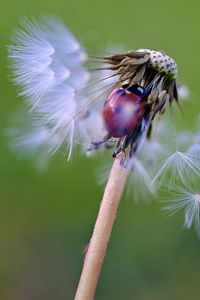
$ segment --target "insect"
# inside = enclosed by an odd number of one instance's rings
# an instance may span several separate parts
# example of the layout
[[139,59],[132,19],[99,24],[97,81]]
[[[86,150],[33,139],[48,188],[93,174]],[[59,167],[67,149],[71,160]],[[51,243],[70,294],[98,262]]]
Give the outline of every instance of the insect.
[[116,73],[119,77],[118,85],[122,85],[112,91],[105,102],[102,112],[105,127],[108,133],[101,141],[92,143],[96,148],[107,141],[112,137],[119,139],[117,148],[113,154],[114,158],[120,152],[124,152],[130,146],[129,156],[132,156],[137,150],[141,140],[145,134],[150,137],[153,118],[158,114],[163,114],[168,105],[170,105],[174,99],[178,102],[177,81],[176,83],[177,71],[177,66],[174,60],[161,51],[157,51],[146,49],[140,49],[135,51],[131,51],[125,54],[120,54],[102,58],[101,61],[109,64],[109,69]]

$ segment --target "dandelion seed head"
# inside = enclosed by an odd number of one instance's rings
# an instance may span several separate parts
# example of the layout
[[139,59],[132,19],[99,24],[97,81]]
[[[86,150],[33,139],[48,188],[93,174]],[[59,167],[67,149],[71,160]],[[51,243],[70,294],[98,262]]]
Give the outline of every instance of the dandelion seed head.
[[163,72],[168,75],[175,79],[176,77],[177,79],[178,69],[176,62],[171,58],[162,51],[157,51],[149,49],[139,49],[139,51],[145,51],[150,54],[150,64],[152,67],[160,72]]
[[[140,49],[103,57],[95,57],[99,61],[90,69],[86,67],[90,62],[84,49],[67,28],[57,18],[44,18],[40,23],[34,20],[30,21],[26,18],[21,21],[21,28],[14,32],[12,45],[7,48],[13,73],[12,80],[19,88],[19,95],[25,98],[29,118],[25,127],[20,129],[15,128],[9,132],[13,139],[13,148],[36,153],[40,149],[49,156],[62,148],[71,158],[73,146],[78,143],[87,154],[98,149],[114,148],[113,158],[122,152],[121,164],[130,171],[128,187],[136,201],[140,199],[150,199],[159,186],[165,185],[174,197],[169,206],[164,209],[171,214],[184,208],[184,226],[189,229],[193,223],[200,237],[199,213],[200,209],[200,193],[190,189],[190,183],[200,176],[200,142],[199,133],[182,132],[177,135],[176,143],[173,143],[174,133],[171,129],[170,122],[160,123],[155,127],[155,120],[161,117],[174,100],[187,98],[189,94],[187,87],[177,83],[178,68],[176,62],[164,52],[150,49]],[[158,163],[166,158],[157,172]],[[180,188],[183,184],[186,188]]]

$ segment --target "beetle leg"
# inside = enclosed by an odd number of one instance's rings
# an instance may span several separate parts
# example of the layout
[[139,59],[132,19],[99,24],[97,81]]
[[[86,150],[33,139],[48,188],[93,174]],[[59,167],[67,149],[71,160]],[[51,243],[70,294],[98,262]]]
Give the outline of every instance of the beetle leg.
[[109,133],[108,133],[100,140],[95,142],[91,142],[91,147],[87,149],[87,151],[91,151],[94,150],[99,149],[100,146],[108,141],[111,137]]

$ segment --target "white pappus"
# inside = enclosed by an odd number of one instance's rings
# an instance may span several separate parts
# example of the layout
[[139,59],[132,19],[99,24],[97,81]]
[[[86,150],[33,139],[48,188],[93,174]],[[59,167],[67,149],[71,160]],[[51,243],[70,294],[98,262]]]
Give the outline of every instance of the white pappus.
[[85,144],[89,137],[97,132],[102,134],[102,122],[99,114],[95,119],[95,128],[94,133],[90,130],[94,127],[89,123],[94,122],[95,107],[91,105],[89,111],[83,109],[90,100],[90,96],[84,96],[87,92],[84,88],[90,81],[91,77],[87,70],[83,66],[87,56],[84,50],[72,35],[61,22],[56,19],[47,19],[40,23],[24,19],[21,23],[22,28],[14,32],[12,40],[13,44],[8,47],[10,61],[13,72],[12,80],[19,88],[19,95],[24,96],[28,105],[30,120],[33,125],[32,136],[27,139],[27,135],[15,139],[19,148],[21,143],[22,148],[30,142],[30,150],[34,142],[35,134],[34,127],[37,133],[39,127],[46,131],[46,138],[42,141],[46,144],[51,145],[48,152],[53,153],[61,146],[66,145],[68,149],[68,158],[70,158],[74,142]]

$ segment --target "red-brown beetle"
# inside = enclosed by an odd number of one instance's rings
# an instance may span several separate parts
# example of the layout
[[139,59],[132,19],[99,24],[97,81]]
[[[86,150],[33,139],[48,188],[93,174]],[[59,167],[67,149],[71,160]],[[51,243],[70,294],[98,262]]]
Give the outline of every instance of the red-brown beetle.
[[118,138],[125,136],[131,132],[137,127],[141,120],[143,116],[144,112],[144,105],[143,96],[147,93],[146,89],[138,85],[135,85],[130,88],[121,87],[114,90],[112,92],[108,97],[104,105],[102,112],[105,127],[109,135],[113,137]]

